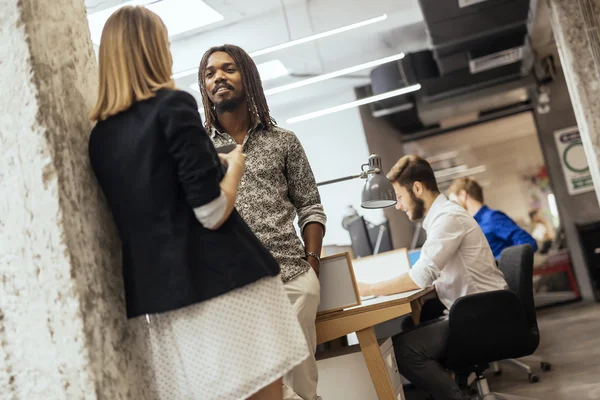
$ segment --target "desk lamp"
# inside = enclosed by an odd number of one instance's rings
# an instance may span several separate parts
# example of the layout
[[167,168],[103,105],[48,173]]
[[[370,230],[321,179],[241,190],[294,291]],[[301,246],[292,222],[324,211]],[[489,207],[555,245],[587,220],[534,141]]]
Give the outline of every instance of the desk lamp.
[[367,179],[362,192],[362,197],[361,206],[366,209],[374,209],[385,208],[393,206],[397,203],[394,189],[391,182],[382,173],[382,167],[381,158],[377,155],[373,154],[368,158],[368,163],[361,166],[362,173],[318,183],[317,186],[321,186],[358,178]]

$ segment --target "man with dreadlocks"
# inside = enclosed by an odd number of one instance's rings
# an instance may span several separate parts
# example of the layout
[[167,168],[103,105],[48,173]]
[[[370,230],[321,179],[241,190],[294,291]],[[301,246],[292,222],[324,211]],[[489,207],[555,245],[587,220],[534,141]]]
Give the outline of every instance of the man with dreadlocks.
[[[320,299],[320,287],[318,279],[320,255],[326,220],[314,176],[302,146],[293,132],[278,127],[270,114],[257,68],[251,57],[240,47],[231,44],[210,48],[202,58],[198,73],[199,84],[206,117],[206,127],[217,147],[235,143],[242,145],[246,157],[246,171],[240,183],[236,207],[245,221],[280,264],[282,280],[307,340],[312,356],[285,376],[284,398],[291,399],[317,400],[318,373],[314,353],[316,349],[315,318]],[[293,225],[296,214],[303,241],[299,238]]]

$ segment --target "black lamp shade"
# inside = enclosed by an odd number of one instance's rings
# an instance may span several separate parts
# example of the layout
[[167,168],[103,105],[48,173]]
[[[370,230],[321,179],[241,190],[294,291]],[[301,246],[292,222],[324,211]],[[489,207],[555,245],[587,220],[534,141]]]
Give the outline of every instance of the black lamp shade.
[[374,209],[385,208],[393,206],[397,203],[395,191],[391,182],[386,177],[379,173],[369,175],[362,192],[362,198],[361,207],[367,209]]

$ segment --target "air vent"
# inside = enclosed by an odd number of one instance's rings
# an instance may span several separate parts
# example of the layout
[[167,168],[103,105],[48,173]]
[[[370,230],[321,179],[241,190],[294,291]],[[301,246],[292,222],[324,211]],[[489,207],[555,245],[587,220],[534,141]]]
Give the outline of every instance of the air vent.
[[478,4],[489,0],[458,0],[458,2],[459,8],[463,8],[477,4]]
[[474,74],[510,64],[523,60],[524,46],[520,46],[512,49],[505,50],[474,59],[469,60],[470,73]]

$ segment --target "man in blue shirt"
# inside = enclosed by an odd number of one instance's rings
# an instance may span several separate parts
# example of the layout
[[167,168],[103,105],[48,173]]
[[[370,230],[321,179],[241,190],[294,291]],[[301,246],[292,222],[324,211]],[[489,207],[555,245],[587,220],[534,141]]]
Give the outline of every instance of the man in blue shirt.
[[449,199],[455,201],[469,212],[474,218],[480,226],[488,241],[495,258],[499,259],[502,251],[508,247],[524,244],[530,244],[536,252],[538,247],[536,242],[531,235],[517,225],[512,219],[502,212],[488,208],[484,203],[483,191],[480,185],[474,180],[470,178],[461,178],[454,181],[448,190]]

